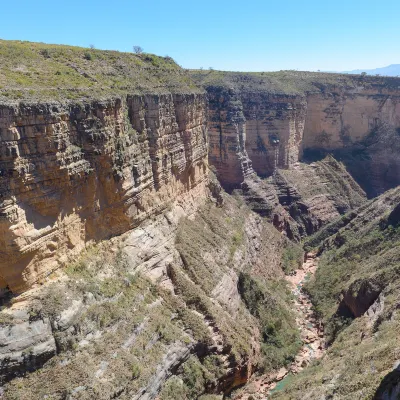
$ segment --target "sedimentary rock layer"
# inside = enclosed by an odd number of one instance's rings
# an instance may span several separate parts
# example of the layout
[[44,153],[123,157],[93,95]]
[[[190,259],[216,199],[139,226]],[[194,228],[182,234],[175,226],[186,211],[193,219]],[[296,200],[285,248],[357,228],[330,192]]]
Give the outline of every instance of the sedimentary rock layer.
[[9,287],[13,292],[19,292],[68,260],[68,255],[81,250],[87,242],[120,234],[136,226],[143,220],[164,210],[174,202],[201,196],[207,182],[207,149],[205,96],[201,94],[166,94],[162,95],[129,95],[108,100],[62,104],[37,103],[32,105],[0,105],[0,246],[1,250],[0,273],[1,288]]
[[210,163],[216,167],[218,177],[227,189],[238,187],[251,172],[251,166],[260,177],[271,176],[277,168],[289,169],[300,160],[316,160],[331,152],[345,163],[369,195],[374,195],[400,183],[400,159],[398,155],[400,147],[400,78],[351,76],[284,71],[277,73],[235,73],[213,71],[209,72],[192,72],[193,78],[207,90],[209,98],[209,111]]

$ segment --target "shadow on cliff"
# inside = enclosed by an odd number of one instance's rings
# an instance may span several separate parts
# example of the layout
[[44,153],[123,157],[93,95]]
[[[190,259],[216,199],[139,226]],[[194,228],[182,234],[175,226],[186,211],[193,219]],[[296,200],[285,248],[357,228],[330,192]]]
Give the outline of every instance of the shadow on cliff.
[[348,171],[365,192],[370,199],[383,193],[388,190],[400,185],[400,161],[399,157],[400,147],[400,132],[387,124],[383,123],[370,131],[362,140],[345,144],[342,148],[332,149],[327,149],[322,147],[304,148],[302,161],[308,163],[318,161],[330,154],[337,160],[342,162],[346,167]]
[[25,215],[27,222],[33,224],[33,225],[36,230],[40,230],[49,226],[53,226],[57,220],[58,216],[57,214],[55,215],[43,215],[36,211],[31,207],[26,204],[20,203],[19,206],[25,213]]
[[350,174],[366,193],[369,199],[373,198],[392,188],[397,187],[400,183],[399,176],[396,172],[396,168],[390,168],[384,164],[374,165],[375,154],[362,146],[353,146],[347,148],[334,150],[318,149],[305,149],[301,162],[310,163],[322,160],[328,155],[332,155],[337,160],[343,163]]
[[379,386],[374,395],[373,400],[396,400],[400,399],[400,363],[396,368],[385,376],[382,380]]

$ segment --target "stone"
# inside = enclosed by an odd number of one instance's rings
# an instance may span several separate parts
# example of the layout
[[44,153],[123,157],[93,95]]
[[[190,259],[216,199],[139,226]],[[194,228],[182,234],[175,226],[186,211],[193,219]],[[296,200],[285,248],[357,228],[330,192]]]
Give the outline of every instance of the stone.
[[129,95],[125,98],[82,103],[56,104],[39,103],[29,106],[0,105],[0,138],[2,145],[0,152],[0,214],[0,246],[4,254],[0,265],[0,286],[16,293],[22,292],[36,282],[43,281],[47,275],[81,251],[88,243],[121,234],[137,226],[144,220],[165,210],[175,202],[184,202],[205,192],[208,181],[205,96],[201,94],[166,94],[139,96]]

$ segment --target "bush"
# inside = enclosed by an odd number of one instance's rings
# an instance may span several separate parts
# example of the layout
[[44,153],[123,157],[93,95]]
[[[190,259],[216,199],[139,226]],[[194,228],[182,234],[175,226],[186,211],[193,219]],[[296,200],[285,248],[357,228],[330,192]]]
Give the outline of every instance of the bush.
[[93,58],[93,57],[92,53],[88,52],[85,52],[84,54],[84,58],[87,60],[92,60]]
[[282,268],[286,275],[293,271],[301,267],[303,261],[303,257],[304,253],[301,247],[295,244],[288,242],[282,254]]
[[168,380],[164,386],[160,394],[160,400],[188,400],[187,394],[188,396],[188,389],[181,379],[174,376]]
[[275,369],[292,362],[294,358],[301,346],[301,343],[294,315],[288,308],[291,300],[290,293],[286,286],[286,282],[264,282],[248,274],[241,273],[239,277],[238,288],[241,295],[250,313],[259,320],[262,337],[263,368],[265,372]]

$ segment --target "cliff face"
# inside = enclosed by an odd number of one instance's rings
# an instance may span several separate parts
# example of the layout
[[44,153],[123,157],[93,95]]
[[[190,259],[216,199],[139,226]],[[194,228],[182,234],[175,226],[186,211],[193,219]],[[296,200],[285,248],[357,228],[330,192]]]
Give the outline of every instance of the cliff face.
[[217,89],[208,93],[208,100],[209,104],[208,113],[209,160],[211,165],[215,167],[215,171],[218,178],[227,190],[239,187],[246,177],[253,174],[252,163],[248,156],[246,148],[247,142],[247,125],[245,116],[241,105],[240,96],[233,91],[229,91]]
[[370,197],[378,195],[389,189],[399,185],[400,159],[398,155],[400,147],[400,90],[386,87],[378,86],[374,88],[366,88],[361,86],[351,91],[343,90],[337,93],[325,93],[307,96],[308,110],[305,122],[303,141],[304,159],[313,160],[329,152],[345,163],[348,169]]
[[[176,400],[176,391],[184,392],[181,398],[195,399],[206,393],[221,394],[245,383],[256,369],[262,366],[267,370],[280,367],[295,355],[297,350],[297,331],[289,293],[279,281],[283,277],[282,260],[289,269],[301,262],[302,252],[262,218],[248,209],[242,202],[216,190],[199,208],[198,199],[174,205],[166,212],[149,219],[133,230],[90,247],[65,268],[56,272],[59,277],[17,297],[17,301],[0,311],[0,378],[6,398],[29,399],[56,398],[105,399],[122,398]],[[264,325],[249,310],[242,296],[258,298],[252,288],[262,288],[265,318]],[[254,284],[239,291],[238,283],[243,274]],[[262,334],[272,323],[275,327],[268,342]],[[269,350],[263,351],[263,339]],[[271,345],[273,337],[279,345]]]
[[207,145],[204,94],[133,95],[109,100],[64,104],[2,105],[0,109],[0,123],[1,153],[0,172],[1,198],[0,243],[2,254],[0,265],[1,287],[8,287],[14,292],[19,292],[67,261],[68,256],[81,250],[88,242],[120,234],[136,226],[143,220],[164,210],[174,202],[201,195],[207,182]]
[[345,167],[331,156],[327,156],[325,159],[310,164],[296,163],[292,165],[291,169],[276,169],[274,175],[266,179],[250,176],[243,181],[241,190],[236,190],[253,210],[264,216],[268,217],[277,229],[286,233],[289,238],[298,241],[303,237],[315,233],[324,225],[343,214],[362,204],[367,200],[364,192],[347,171]]
[[284,72],[274,73],[235,73],[211,71],[207,72],[192,72],[193,78],[207,90],[210,101],[210,115],[209,133],[211,146],[209,160],[215,166],[220,180],[229,189],[240,184],[249,173],[249,165],[261,177],[271,176],[276,168],[289,169],[299,160],[314,161],[330,153],[342,160],[369,195],[374,195],[399,184],[400,159],[397,152],[400,147],[400,79],[394,78],[345,76],[337,74]]
[[276,168],[290,168],[299,158],[304,127],[304,118],[306,111],[306,104],[303,99],[293,96],[271,95],[263,93],[252,94],[246,92],[242,99],[245,105],[246,128],[247,134],[246,147],[247,153],[252,161],[253,168],[259,176],[264,177],[272,175]]

